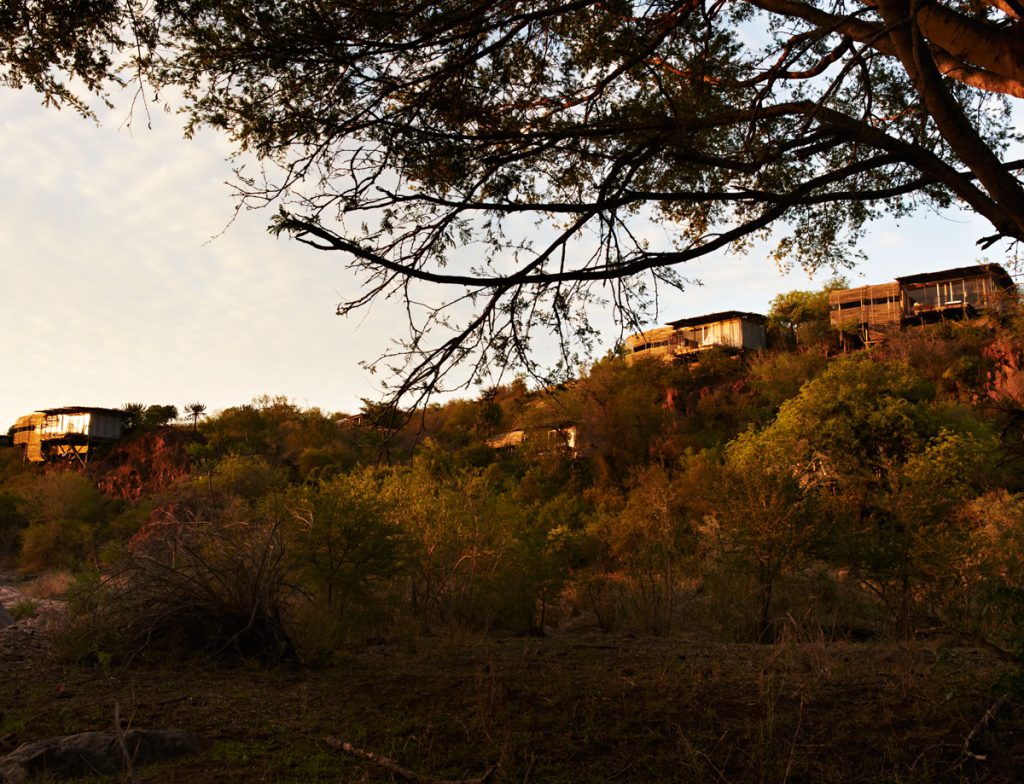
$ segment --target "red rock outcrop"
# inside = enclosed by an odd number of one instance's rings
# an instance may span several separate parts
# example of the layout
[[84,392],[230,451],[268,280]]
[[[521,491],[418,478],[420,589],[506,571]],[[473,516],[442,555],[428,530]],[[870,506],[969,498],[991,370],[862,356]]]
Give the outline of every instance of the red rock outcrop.
[[172,428],[161,428],[156,430],[132,434],[116,444],[109,453],[93,463],[90,470],[100,490],[109,496],[133,500],[164,489],[189,473],[190,465],[188,447],[196,438],[193,433]]
[[1005,338],[997,338],[985,348],[984,354],[993,364],[989,375],[988,396],[995,400],[1008,400],[1024,407],[1024,350]]

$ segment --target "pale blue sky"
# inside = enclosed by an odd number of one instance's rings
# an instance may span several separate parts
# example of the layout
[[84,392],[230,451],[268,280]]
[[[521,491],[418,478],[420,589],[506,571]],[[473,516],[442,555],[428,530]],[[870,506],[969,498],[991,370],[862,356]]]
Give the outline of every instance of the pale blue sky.
[[[104,115],[99,126],[72,113],[43,108],[34,92],[0,90],[0,149],[4,149],[6,186],[0,198],[0,426],[4,431],[21,413],[68,404],[118,407],[127,402],[186,404],[197,399],[213,410],[244,403],[261,394],[286,395],[299,405],[351,411],[380,387],[357,363],[375,358],[400,329],[401,315],[384,302],[362,317],[343,319],[333,315],[336,304],[354,283],[338,258],[266,234],[267,213],[245,213],[221,234],[232,215],[227,141],[210,133],[184,141],[175,115],[154,114],[152,127],[123,128],[124,108]],[[899,227],[889,222],[876,225],[864,245],[870,260],[853,274],[864,282],[879,282],[901,275],[969,264],[983,258],[973,243],[986,229],[973,215],[925,213]],[[705,284],[663,300],[662,321],[726,309],[763,311],[778,292],[818,285],[831,274],[826,270],[810,281],[800,269],[782,276],[759,248],[744,258],[720,256],[686,265],[683,273]],[[987,260],[1002,261],[1000,247],[989,250]]]

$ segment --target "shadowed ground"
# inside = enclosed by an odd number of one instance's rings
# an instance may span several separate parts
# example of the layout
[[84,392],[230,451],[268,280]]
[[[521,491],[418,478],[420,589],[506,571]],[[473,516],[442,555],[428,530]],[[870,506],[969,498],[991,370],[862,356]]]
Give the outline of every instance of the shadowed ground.
[[303,670],[213,665],[200,661],[135,663],[125,668],[69,666],[55,659],[45,635],[19,625],[0,631],[0,753],[9,753],[19,744],[55,735],[112,728],[114,702],[135,727],[179,727],[198,733],[208,744],[203,753],[137,771],[142,782],[389,781],[389,775],[329,748],[323,738],[332,736],[393,759],[409,770],[439,778],[467,778],[500,764],[495,782],[703,781],[757,782],[958,781],[1017,782],[1024,765],[1023,705],[1011,692],[991,722],[978,723],[1009,687],[1006,666],[982,649],[948,646],[941,642],[848,644],[793,640],[770,646],[711,644],[687,637],[659,638],[566,635],[544,639],[474,640],[421,639],[345,652],[330,666]]

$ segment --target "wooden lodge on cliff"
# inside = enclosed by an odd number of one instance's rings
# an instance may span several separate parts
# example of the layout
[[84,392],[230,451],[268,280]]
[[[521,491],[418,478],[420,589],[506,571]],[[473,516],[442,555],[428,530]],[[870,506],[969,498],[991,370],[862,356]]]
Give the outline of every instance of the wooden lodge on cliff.
[[71,406],[41,410],[18,418],[13,429],[13,442],[15,446],[23,446],[26,461],[43,462],[52,460],[71,459],[86,463],[95,447],[118,440],[123,434],[123,412],[119,410],[93,407]]
[[997,264],[982,264],[896,278],[891,282],[833,291],[829,296],[830,322],[833,328],[868,345],[884,340],[889,334],[909,325],[927,323],[947,318],[973,317],[986,310],[1002,310],[1015,291],[1011,277],[1003,267]]
[[717,347],[736,352],[766,348],[766,317],[760,314],[737,311],[726,311],[672,321],[662,327],[629,336],[625,343],[625,360],[630,365],[639,358],[653,357],[665,361],[695,361],[704,352]]
[[576,424],[564,423],[526,427],[497,434],[487,440],[487,445],[498,451],[509,452],[514,451],[528,443],[541,451],[558,452],[566,452],[575,457],[578,452],[578,439]]

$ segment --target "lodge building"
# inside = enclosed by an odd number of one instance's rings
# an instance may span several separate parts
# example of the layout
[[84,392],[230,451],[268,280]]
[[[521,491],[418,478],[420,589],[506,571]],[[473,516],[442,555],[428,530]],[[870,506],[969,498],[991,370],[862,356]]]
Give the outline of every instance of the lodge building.
[[77,460],[84,464],[98,446],[118,440],[123,434],[123,412],[119,410],[93,407],[70,406],[66,407],[40,410],[18,418],[13,428],[13,444],[24,449],[25,459],[31,462],[44,462],[56,460]]
[[845,336],[853,336],[865,345],[876,343],[906,326],[933,322],[946,318],[975,317],[983,311],[1000,311],[1007,306],[1015,291],[1013,281],[1005,269],[997,264],[985,264],[901,277],[891,282],[833,291],[829,294],[830,325]]
[[665,326],[629,336],[625,343],[625,360],[630,365],[639,358],[653,357],[665,361],[695,361],[705,352],[716,347],[735,352],[764,349],[767,345],[765,324],[767,318],[760,314],[737,311],[726,311],[671,321]]

